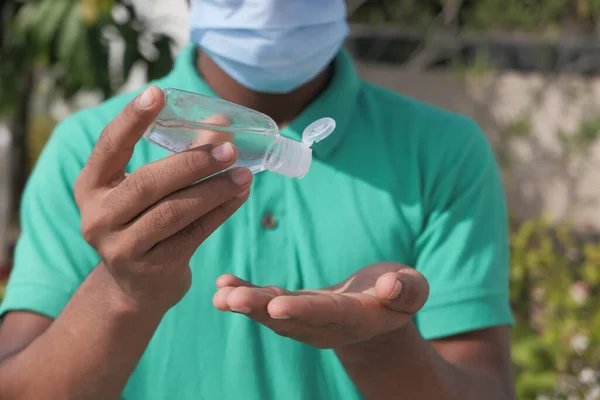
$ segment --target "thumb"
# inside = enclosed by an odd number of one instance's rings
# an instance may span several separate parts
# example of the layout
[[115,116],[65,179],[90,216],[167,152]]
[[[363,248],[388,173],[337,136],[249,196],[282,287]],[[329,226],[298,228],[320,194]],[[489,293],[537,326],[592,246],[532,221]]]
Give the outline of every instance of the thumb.
[[386,273],[379,277],[375,285],[375,290],[376,296],[385,306],[394,311],[413,314],[420,310],[428,299],[429,291],[429,286],[427,281],[424,276],[413,268],[406,267],[394,272]]
[[125,168],[132,156],[136,144],[161,110],[164,104],[164,96],[162,90],[155,86],[150,86],[129,102],[123,110],[103,129],[91,153],[78,178],[79,186],[83,186],[87,189],[97,189],[109,185],[114,186],[114,182],[123,180]]

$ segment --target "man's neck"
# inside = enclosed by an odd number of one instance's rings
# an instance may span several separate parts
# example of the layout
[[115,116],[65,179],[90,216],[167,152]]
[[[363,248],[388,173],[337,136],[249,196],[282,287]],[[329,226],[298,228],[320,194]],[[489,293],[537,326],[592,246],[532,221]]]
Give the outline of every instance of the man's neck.
[[288,125],[315,99],[323,92],[329,83],[332,73],[332,66],[327,68],[315,78],[309,82],[289,93],[283,94],[259,93],[245,87],[230,77],[205,53],[200,48],[197,53],[197,59],[196,63],[198,71],[203,78],[214,91],[225,100],[259,111],[271,117],[281,128]]

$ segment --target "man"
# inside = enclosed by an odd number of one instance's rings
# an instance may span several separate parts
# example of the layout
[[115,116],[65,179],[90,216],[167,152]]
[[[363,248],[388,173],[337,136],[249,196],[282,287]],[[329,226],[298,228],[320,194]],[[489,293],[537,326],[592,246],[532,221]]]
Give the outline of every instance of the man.
[[[491,148],[473,121],[394,94],[359,79],[347,54],[341,48],[347,30],[343,0],[250,0],[246,1],[198,0],[192,2],[192,44],[182,51],[171,74],[138,93],[122,95],[70,117],[57,128],[44,151],[28,184],[22,207],[22,234],[16,250],[16,264],[2,308],[3,322],[0,334],[0,395],[2,399],[377,399],[513,399],[510,367],[507,232],[502,185]],[[173,156],[139,138],[165,103],[160,89],[168,86],[220,97],[269,114],[282,128],[282,134],[298,139],[303,128],[318,117],[334,117],[338,128],[329,138],[315,145],[312,171],[301,181],[266,172],[253,177],[245,168],[214,175],[235,163],[236,149],[228,144],[200,147]]]

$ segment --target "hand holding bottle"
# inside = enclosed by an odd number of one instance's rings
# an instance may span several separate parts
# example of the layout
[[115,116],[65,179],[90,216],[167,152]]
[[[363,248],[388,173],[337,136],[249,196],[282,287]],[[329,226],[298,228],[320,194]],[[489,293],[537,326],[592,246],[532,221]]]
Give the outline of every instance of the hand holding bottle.
[[303,178],[309,171],[312,161],[312,145],[326,138],[335,130],[336,124],[332,118],[322,118],[315,121],[304,129],[301,142],[280,135],[279,127],[273,119],[262,113],[222,99],[167,87],[164,91],[164,107],[143,135],[148,141],[172,153],[178,153],[215,140],[231,141],[238,150],[238,158],[234,166],[248,168],[253,174],[268,170],[292,178]]
[[250,171],[244,168],[235,168],[224,173],[213,176],[233,165],[237,158],[236,148],[229,143],[220,145],[210,144],[194,148],[148,164],[127,175],[124,170],[132,154],[135,145],[163,107],[164,99],[161,89],[151,86],[129,103],[121,113],[106,126],[75,184],[75,197],[82,216],[82,232],[85,239],[99,254],[103,265],[109,272],[121,291],[139,307],[149,306],[167,309],[177,303],[187,291],[191,282],[189,260],[199,245],[245,202],[252,179]]

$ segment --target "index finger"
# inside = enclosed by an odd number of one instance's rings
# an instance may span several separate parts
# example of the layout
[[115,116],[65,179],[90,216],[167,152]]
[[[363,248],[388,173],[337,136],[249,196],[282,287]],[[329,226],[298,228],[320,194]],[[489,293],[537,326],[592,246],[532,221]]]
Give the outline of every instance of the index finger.
[[162,90],[155,86],[150,86],[132,100],[103,130],[89,158],[80,175],[81,184],[89,188],[99,188],[113,185],[124,178],[124,170],[132,155],[136,144],[163,107],[164,101]]

